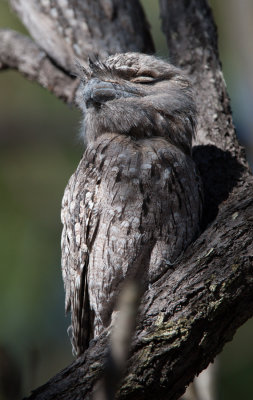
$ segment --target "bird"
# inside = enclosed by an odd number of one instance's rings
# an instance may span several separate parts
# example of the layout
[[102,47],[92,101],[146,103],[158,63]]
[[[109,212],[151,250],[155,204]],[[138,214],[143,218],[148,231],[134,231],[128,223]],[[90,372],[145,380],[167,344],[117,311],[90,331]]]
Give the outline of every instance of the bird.
[[194,89],[188,77],[177,67],[152,55],[131,52],[111,55],[102,60],[98,58],[90,59],[88,67],[81,67],[80,78],[82,82],[81,97],[83,135],[86,149],[78,167],[70,179],[63,195],[61,217],[63,226],[62,235],[62,271],[65,293],[65,312],[71,311],[71,324],[69,330],[74,355],[78,356],[86,350],[91,340],[98,337],[110,325],[123,284],[128,279],[135,279],[147,291],[174,264],[180,255],[199,234],[203,200],[201,179],[192,157],[192,141],[196,131],[197,117]]

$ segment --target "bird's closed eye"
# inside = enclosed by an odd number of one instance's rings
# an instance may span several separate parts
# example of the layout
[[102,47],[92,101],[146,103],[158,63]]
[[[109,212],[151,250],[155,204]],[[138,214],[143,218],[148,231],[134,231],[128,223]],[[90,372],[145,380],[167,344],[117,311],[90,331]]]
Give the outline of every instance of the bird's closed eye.
[[132,82],[134,83],[149,84],[154,82],[154,78],[150,76],[137,76],[139,77],[132,78],[131,81]]

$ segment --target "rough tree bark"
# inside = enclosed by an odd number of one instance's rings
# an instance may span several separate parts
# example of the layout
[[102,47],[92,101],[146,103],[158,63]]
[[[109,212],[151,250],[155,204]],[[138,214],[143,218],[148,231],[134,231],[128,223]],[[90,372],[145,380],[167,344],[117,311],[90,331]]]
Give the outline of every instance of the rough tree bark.
[[[185,386],[220,352],[224,344],[232,338],[237,328],[253,314],[253,281],[252,270],[253,248],[252,240],[253,228],[253,201],[252,178],[246,162],[244,152],[236,140],[229,103],[218,56],[216,31],[209,6],[205,0],[178,1],[160,0],[161,17],[172,61],[186,70],[191,77],[196,89],[199,114],[199,125],[194,151],[194,157],[199,167],[204,184],[205,196],[205,206],[202,235],[187,249],[173,269],[169,270],[143,297],[126,375],[118,394],[118,399],[177,399],[184,391]],[[26,26],[35,41],[10,30],[0,31],[0,69],[15,68],[32,80],[36,81],[66,102],[74,102],[78,84],[72,73],[74,58],[78,58],[85,64],[88,55],[95,52],[101,55],[130,50],[148,52],[154,49],[143,12],[138,1],[104,0],[94,2],[90,0],[40,0],[35,3],[30,0],[9,0]],[[96,382],[101,376],[107,352],[108,338],[103,333],[90,347],[85,354],[53,378],[48,383],[34,391],[29,399],[90,399]]]

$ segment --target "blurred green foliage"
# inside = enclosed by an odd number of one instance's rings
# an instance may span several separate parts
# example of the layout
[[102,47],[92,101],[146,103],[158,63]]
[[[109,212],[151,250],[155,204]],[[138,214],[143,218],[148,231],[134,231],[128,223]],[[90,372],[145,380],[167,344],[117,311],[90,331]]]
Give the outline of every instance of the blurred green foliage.
[[[28,394],[31,389],[43,383],[72,360],[71,349],[66,331],[69,321],[64,314],[64,294],[60,266],[60,237],[61,233],[60,212],[61,199],[68,179],[75,169],[83,152],[83,146],[78,137],[80,115],[77,110],[69,108],[43,89],[29,82],[14,71],[0,72],[0,249],[1,253],[0,308],[0,345],[15,358],[22,378],[22,395]],[[251,320],[238,331],[233,342],[227,345],[220,359],[220,400],[229,400],[241,398],[248,400],[252,398],[253,357],[252,340],[253,324]],[[167,57],[168,53],[164,36],[160,30],[158,2],[153,0],[142,0],[151,24],[158,55]],[[25,29],[10,10],[5,0],[0,0],[0,26],[12,28],[25,33]],[[233,69],[227,74],[233,77]],[[1,367],[1,348],[0,350],[0,369]]]

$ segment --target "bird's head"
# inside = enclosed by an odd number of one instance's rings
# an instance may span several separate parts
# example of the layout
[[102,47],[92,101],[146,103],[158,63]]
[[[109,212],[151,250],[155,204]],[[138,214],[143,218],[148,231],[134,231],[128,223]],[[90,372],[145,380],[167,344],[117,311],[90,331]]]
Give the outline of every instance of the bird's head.
[[104,61],[90,61],[88,69],[84,69],[81,78],[84,84],[83,93],[84,126],[88,143],[94,141],[100,135],[104,133],[118,133],[131,136],[136,139],[159,136],[163,137],[187,153],[191,152],[191,145],[196,123],[196,109],[192,87],[188,79],[182,74],[181,70],[168,63],[153,56],[137,53],[127,53],[110,56]]

